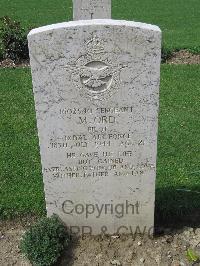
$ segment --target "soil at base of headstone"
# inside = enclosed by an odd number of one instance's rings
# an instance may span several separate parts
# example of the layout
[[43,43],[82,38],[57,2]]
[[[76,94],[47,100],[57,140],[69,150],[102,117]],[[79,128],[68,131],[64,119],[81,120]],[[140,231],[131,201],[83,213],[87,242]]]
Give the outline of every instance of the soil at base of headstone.
[[16,63],[12,60],[10,59],[6,59],[2,61],[0,61],[0,68],[16,68],[20,67],[22,68],[26,67],[30,67],[29,60],[24,60],[18,63]]
[[193,54],[189,52],[186,50],[180,50],[182,51],[174,52],[173,53],[170,59],[168,59],[166,63],[169,64],[200,64],[200,54]]
[[[101,236],[93,237],[89,236],[76,239],[72,239],[70,248],[68,248],[56,266],[67,266],[71,265],[80,266],[107,266],[112,265],[137,266],[139,265],[154,266],[179,266],[200,265],[199,261],[195,264],[189,262],[186,256],[186,252],[189,248],[199,256],[200,254],[200,228],[187,228],[189,227],[176,231],[172,231],[153,239],[146,237],[138,237],[135,239],[132,235],[124,236]],[[25,231],[36,219],[32,219],[24,221],[0,222],[0,265],[5,266],[9,266],[13,265],[20,266],[31,266],[30,262],[26,261],[20,252],[19,246],[21,237]]]

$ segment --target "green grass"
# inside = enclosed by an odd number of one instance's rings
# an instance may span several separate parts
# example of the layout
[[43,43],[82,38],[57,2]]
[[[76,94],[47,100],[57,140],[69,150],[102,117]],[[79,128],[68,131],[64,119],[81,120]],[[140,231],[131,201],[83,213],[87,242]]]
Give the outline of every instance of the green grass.
[[[194,192],[195,191],[200,192],[200,140],[199,136],[200,128],[200,124],[199,120],[200,114],[199,102],[200,92],[199,86],[200,80],[200,66],[177,66],[163,65],[161,73],[160,111],[159,126],[158,163],[157,173],[156,212],[159,219],[179,216],[180,218],[200,210],[200,194]],[[9,217],[12,215],[32,213],[39,214],[44,214],[44,197],[37,134],[30,71],[29,69],[0,69],[0,97],[1,101],[0,110],[1,115],[0,134],[1,141],[0,148],[0,217]],[[193,191],[193,192],[181,191],[177,191],[177,189],[184,189]]]
[[[157,196],[156,200],[159,219],[163,216],[165,221],[167,217],[170,221],[170,216],[175,217],[191,216],[193,214],[200,214],[200,136],[199,138],[200,130],[200,110],[199,106],[200,98],[200,66],[185,66],[177,65],[179,66],[162,65],[160,105],[158,154],[157,183]],[[192,190],[190,192],[185,190]]]
[[[166,49],[181,49],[186,48],[195,51],[200,52],[200,0],[120,0],[112,0],[112,17],[115,19],[122,19],[139,21],[159,25],[163,32],[163,43]],[[71,20],[72,16],[72,1],[70,0],[22,0],[14,0],[10,1],[6,0],[0,0],[0,17],[7,15],[21,22],[26,28],[35,27],[65,21]]]
[[0,175],[0,216],[5,216],[16,215],[22,213],[33,213],[37,214],[42,212],[44,208],[44,200],[39,153],[35,114],[34,107],[30,71],[26,69],[8,70],[0,69],[0,97],[1,101],[0,106],[0,112],[1,116],[0,123],[0,166],[1,170]]

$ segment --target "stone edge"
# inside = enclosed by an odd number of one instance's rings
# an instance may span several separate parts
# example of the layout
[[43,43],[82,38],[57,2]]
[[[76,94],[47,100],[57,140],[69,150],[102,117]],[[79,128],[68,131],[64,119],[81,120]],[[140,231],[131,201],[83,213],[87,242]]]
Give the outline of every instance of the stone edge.
[[159,27],[155,25],[138,22],[122,20],[104,19],[95,19],[93,20],[82,20],[66,22],[48,25],[33,29],[29,32],[28,37],[37,34],[53,30],[65,28],[76,27],[98,25],[102,25],[115,26],[122,26],[133,27],[151,31],[160,32],[161,34],[161,31]]

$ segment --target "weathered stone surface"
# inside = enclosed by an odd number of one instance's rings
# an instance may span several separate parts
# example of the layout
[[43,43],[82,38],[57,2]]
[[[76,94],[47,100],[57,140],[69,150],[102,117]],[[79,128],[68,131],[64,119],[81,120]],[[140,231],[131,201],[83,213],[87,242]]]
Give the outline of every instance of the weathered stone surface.
[[111,17],[111,0],[73,0],[73,19],[76,20],[99,19],[110,19]]
[[154,225],[154,207],[156,164],[158,116],[161,36],[159,28],[155,26],[133,22],[106,20],[86,20],[53,25],[33,30],[28,35],[39,138],[47,208],[48,216],[57,213],[68,226],[78,226],[80,231],[91,231],[94,235],[102,232],[111,233],[133,233],[138,225],[143,233],[145,225],[147,230]]

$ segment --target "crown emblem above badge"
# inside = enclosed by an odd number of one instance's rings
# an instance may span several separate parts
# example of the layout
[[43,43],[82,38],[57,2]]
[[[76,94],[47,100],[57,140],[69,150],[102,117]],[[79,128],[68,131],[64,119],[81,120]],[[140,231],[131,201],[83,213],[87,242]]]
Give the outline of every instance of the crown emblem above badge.
[[95,34],[92,39],[86,42],[88,53],[102,53],[104,50],[104,46],[103,41],[99,39]]

